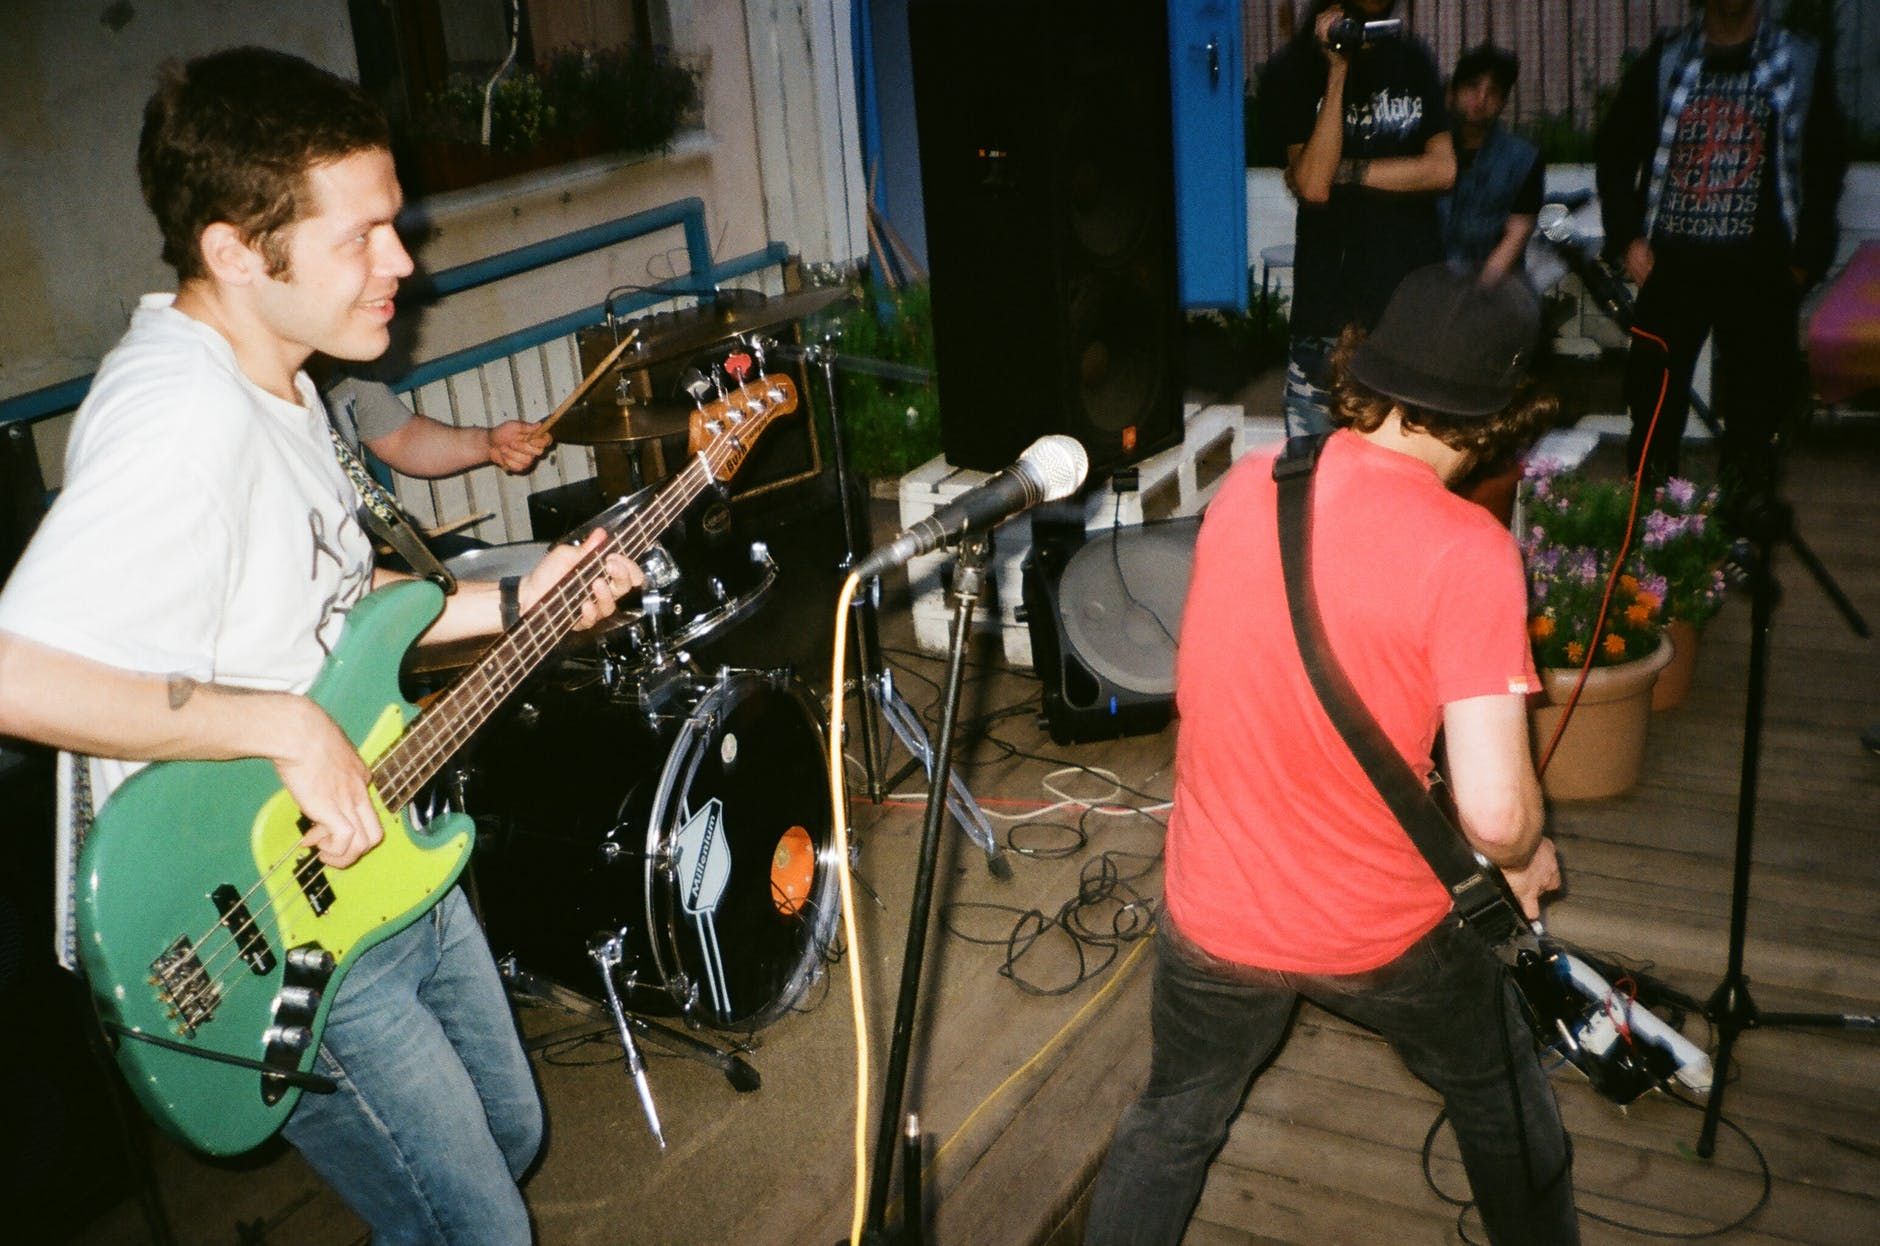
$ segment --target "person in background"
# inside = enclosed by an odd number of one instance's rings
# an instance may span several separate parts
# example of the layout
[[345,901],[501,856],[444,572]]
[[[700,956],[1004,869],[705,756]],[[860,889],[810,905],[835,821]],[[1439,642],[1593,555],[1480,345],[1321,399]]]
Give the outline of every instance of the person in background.
[[454,475],[492,462],[510,475],[530,472],[552,443],[549,435],[538,432],[534,423],[513,419],[491,427],[449,425],[412,411],[385,383],[344,374],[323,388],[323,398],[342,436],[356,447],[362,445],[394,470],[409,476],[430,479]]
[[1782,416],[1794,406],[1800,375],[1798,320],[1802,293],[1828,271],[1836,249],[1836,212],[1847,162],[1846,141],[1829,58],[1814,40],[1783,27],[1756,0],[1705,0],[1692,23],[1661,34],[1628,69],[1596,137],[1597,179],[1607,253],[1639,287],[1625,384],[1631,422],[1629,461],[1657,482],[1677,473],[1693,368],[1705,337],[1715,334],[1714,411],[1723,426],[1720,473],[1731,490],[1730,510],[1775,486],[1773,442]]
[[1478,269],[1485,284],[1511,274],[1524,274],[1524,251],[1534,230],[1543,195],[1544,163],[1535,144],[1508,131],[1500,122],[1518,75],[1518,61],[1512,52],[1484,43],[1461,54],[1451,77],[1448,96],[1457,166],[1455,186],[1438,200],[1445,257],[1452,263]]
[[1370,21],[1390,16],[1395,0],[1320,0],[1314,21],[1275,55],[1261,75],[1259,116],[1286,154],[1286,184],[1298,201],[1289,356],[1283,405],[1290,436],[1330,428],[1325,361],[1334,339],[1349,323],[1367,327],[1375,322],[1404,274],[1443,256],[1434,197],[1452,185],[1456,166],[1440,76],[1428,47],[1406,34],[1369,41],[1352,51],[1335,51],[1327,41],[1340,20]]

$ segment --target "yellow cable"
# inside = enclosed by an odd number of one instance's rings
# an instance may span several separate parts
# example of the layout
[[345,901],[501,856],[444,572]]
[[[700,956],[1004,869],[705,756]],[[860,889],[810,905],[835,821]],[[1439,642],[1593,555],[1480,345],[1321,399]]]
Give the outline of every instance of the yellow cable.
[[850,1246],[861,1246],[867,1199],[867,1109],[870,1087],[868,1038],[861,966],[861,947],[856,926],[849,862],[846,786],[843,757],[843,724],[846,695],[845,682],[846,651],[850,606],[859,584],[858,577],[851,571],[842,586],[837,607],[831,673],[831,699],[828,766],[834,842],[847,953],[857,1053],[854,1141],[855,1178]]
[[923,1168],[923,1174],[931,1173],[954,1143],[967,1134],[971,1125],[982,1112],[1037,1065],[1076,1028],[1082,1023],[1086,1016],[1118,989],[1152,941],[1145,936],[1136,946],[1102,989],[1089,1000],[1030,1058],[1009,1076],[974,1108],[944,1143],[936,1149],[932,1158]]

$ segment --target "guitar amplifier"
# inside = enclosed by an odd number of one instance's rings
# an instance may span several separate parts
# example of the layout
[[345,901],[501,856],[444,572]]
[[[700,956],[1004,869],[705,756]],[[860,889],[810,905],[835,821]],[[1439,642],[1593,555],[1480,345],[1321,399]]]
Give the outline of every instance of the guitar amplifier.
[[1023,566],[1023,601],[1049,734],[1056,743],[1064,744],[1159,732],[1174,714],[1175,656],[1199,516],[1085,533],[1082,504],[1073,503],[1056,514],[1043,507],[1033,512],[1033,549]]

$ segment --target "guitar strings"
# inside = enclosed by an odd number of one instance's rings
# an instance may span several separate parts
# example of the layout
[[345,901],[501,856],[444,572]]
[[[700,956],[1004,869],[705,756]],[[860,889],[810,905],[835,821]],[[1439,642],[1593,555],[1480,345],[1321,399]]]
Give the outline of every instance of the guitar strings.
[[[401,811],[420,787],[474,732],[488,710],[499,704],[572,627],[591,590],[593,573],[602,571],[607,556],[628,551],[639,540],[638,554],[708,486],[733,453],[745,447],[729,434],[713,441],[675,479],[699,470],[705,477],[681,503],[667,498],[683,490],[662,489],[644,509],[629,517],[625,527],[571,567],[530,611],[530,619],[500,640],[488,660],[478,666],[436,707],[447,724],[444,731],[421,729],[438,718],[428,713],[399,743],[415,745],[409,749],[394,747],[373,771],[383,806]],[[181,979],[188,996],[171,995],[171,1001],[184,1006],[224,987],[226,977],[239,967],[243,941],[274,908],[279,893],[269,890],[267,903],[248,911],[248,919],[232,927],[224,921],[202,934],[194,948],[199,967]],[[747,415],[755,419],[775,412],[785,397],[782,390],[767,384],[763,392],[769,406],[752,401],[742,409],[727,400],[725,416],[735,430]],[[260,876],[238,902],[245,907],[257,892],[297,856],[298,843]],[[203,951],[219,927],[229,932],[226,941],[203,959]],[[503,688],[487,677],[492,669],[510,678]],[[461,714],[456,702],[467,699],[477,714]],[[231,951],[237,956],[202,980]],[[748,398],[752,385],[740,388],[739,396]],[[277,924],[271,932],[276,942],[282,942]],[[434,742],[440,734],[448,744]],[[656,525],[645,522],[658,515]]]

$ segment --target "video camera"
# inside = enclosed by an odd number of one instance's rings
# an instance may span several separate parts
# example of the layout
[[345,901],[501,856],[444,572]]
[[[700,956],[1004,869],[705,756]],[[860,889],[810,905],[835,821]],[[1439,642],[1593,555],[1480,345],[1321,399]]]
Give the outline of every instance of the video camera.
[[1325,43],[1333,51],[1343,55],[1348,55],[1363,45],[1385,39],[1395,39],[1403,35],[1404,20],[1396,18],[1363,21],[1345,16],[1330,26],[1325,37]]

